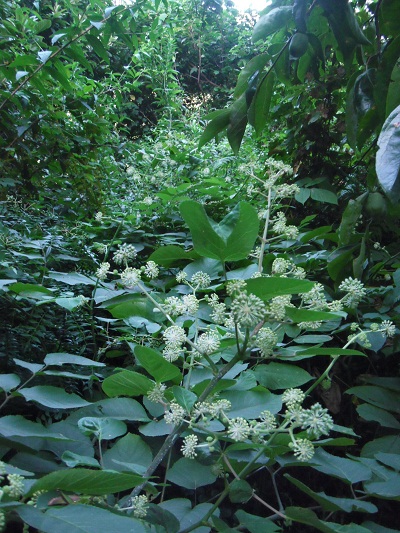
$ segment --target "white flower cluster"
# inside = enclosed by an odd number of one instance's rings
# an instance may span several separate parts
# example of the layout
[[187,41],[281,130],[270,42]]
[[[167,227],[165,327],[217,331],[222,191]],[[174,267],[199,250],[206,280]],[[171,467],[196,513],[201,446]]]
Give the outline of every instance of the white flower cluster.
[[286,277],[290,276],[297,279],[304,279],[306,276],[306,271],[301,267],[297,267],[293,261],[282,258],[276,258],[273,262],[271,272],[272,275],[279,275],[282,277]]
[[142,518],[146,517],[147,513],[148,505],[148,500],[146,496],[144,495],[138,495],[133,498],[132,501],[133,515],[137,518]]
[[342,299],[343,305],[349,307],[356,307],[362,299],[363,299],[367,292],[365,288],[363,283],[359,280],[349,277],[342,281],[339,286],[339,290],[347,293]]
[[274,320],[280,321],[284,320],[286,315],[286,311],[285,307],[295,307],[291,302],[292,295],[282,295],[284,296],[279,296],[272,298],[269,304],[267,312]]
[[127,267],[121,274],[121,283],[127,288],[133,288],[140,282],[141,278],[141,272],[139,269],[135,268]]
[[297,239],[299,232],[298,228],[293,225],[287,225],[287,221],[286,217],[283,212],[278,212],[276,215],[276,219],[273,224],[272,228],[275,233],[286,237],[289,239],[293,240]]
[[210,355],[219,349],[220,345],[220,341],[219,336],[215,331],[207,331],[199,336],[196,343],[196,350],[201,354]]
[[187,314],[194,316],[197,312],[199,307],[199,301],[195,295],[189,294],[190,295],[185,295],[181,298],[173,296],[171,297],[167,297],[163,304],[164,311],[171,316],[179,316]]
[[126,243],[119,245],[118,249],[113,255],[113,259],[116,264],[120,265],[124,264],[126,267],[130,260],[133,260],[137,255],[137,251],[134,245]]
[[231,310],[234,322],[244,327],[251,327],[256,325],[263,320],[266,314],[266,308],[264,302],[259,298],[253,294],[240,293],[233,301],[231,305]]
[[102,262],[100,266],[96,271],[96,277],[101,280],[104,281],[106,278],[110,268],[110,263],[106,262]]
[[186,335],[185,331],[181,326],[174,325],[167,328],[163,333],[163,337],[165,341],[165,346],[163,350],[163,354],[164,358],[170,362],[172,362],[178,359],[182,352],[182,345],[186,340]]
[[195,290],[202,289],[207,289],[211,284],[211,280],[210,276],[206,273],[202,271],[199,271],[194,274],[193,274],[191,278],[190,283],[195,289]]
[[268,327],[262,327],[258,332],[255,338],[254,342],[254,346],[260,350],[263,357],[267,357],[272,355],[274,347],[277,345],[278,337],[276,333]]
[[164,393],[167,387],[163,384],[159,383],[155,383],[153,388],[152,389],[148,391],[147,396],[149,400],[150,401],[156,403],[165,403],[166,401],[165,396],[164,398]]
[[198,438],[196,435],[192,434],[187,436],[183,439],[183,444],[181,448],[182,453],[184,457],[191,459],[195,458],[197,456],[196,449],[198,442]]
[[170,404],[169,409],[164,415],[164,419],[167,424],[171,424],[176,426],[180,424],[184,419],[185,415],[186,414],[184,409],[177,403],[173,401]]
[[142,267],[146,276],[151,279],[155,279],[158,277],[159,273],[159,268],[157,264],[153,261],[148,261],[144,267],[145,268]]

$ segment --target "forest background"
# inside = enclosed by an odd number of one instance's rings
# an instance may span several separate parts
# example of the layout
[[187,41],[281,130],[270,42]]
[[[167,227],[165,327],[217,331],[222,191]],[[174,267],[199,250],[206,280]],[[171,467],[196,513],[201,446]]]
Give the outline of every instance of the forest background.
[[0,182],[0,381],[2,413],[0,419],[0,527],[3,531],[76,532],[309,532],[387,533],[397,530],[400,491],[399,389],[400,209],[400,25],[397,0],[314,0],[275,0],[261,12],[239,13],[228,0],[144,0],[118,5],[102,0],[0,0],[0,142],[2,151]]

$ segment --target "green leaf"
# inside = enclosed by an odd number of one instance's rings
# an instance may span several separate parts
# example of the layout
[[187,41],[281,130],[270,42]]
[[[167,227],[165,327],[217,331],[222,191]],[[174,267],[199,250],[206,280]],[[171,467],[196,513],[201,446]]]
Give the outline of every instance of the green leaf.
[[240,523],[240,525],[249,530],[250,533],[278,533],[282,531],[282,528],[280,527],[272,521],[260,516],[253,515],[246,512],[241,509],[234,514]]
[[97,507],[89,505],[74,504],[56,508],[50,508],[44,514],[38,509],[31,506],[18,507],[17,511],[22,520],[34,528],[44,533],[89,533],[107,531],[107,533],[147,533],[148,529],[140,520]]
[[31,363],[21,360],[17,358],[13,358],[14,363],[23,368],[25,368],[29,370],[34,374],[39,372],[44,368],[44,364]]
[[89,495],[102,495],[127,490],[139,485],[143,482],[143,477],[135,474],[103,470],[97,471],[79,468],[53,472],[41,478],[32,485],[29,491],[28,496],[38,491],[45,490],[45,491],[62,490]]
[[47,288],[40,285],[27,283],[18,282],[12,284],[8,286],[9,290],[18,294],[25,297],[38,298],[42,298],[43,295],[53,296],[53,291]]
[[208,217],[203,206],[196,202],[190,200],[180,203],[180,209],[182,216],[189,227],[192,235],[195,251],[203,256],[224,261],[232,261],[245,258],[251,250],[257,237],[259,226],[258,216],[254,208],[249,204],[245,202],[241,202],[218,224]]
[[0,374],[0,389],[7,393],[16,388],[17,388],[21,381],[20,377],[18,375],[14,374]]
[[53,272],[49,272],[47,276],[48,278],[56,280],[69,285],[96,285],[96,280],[90,278],[82,274],[78,273]]
[[339,227],[338,233],[339,237],[339,245],[344,246],[348,244],[351,240],[352,235],[361,215],[363,207],[368,197],[368,193],[364,193],[353,200],[354,199],[350,199],[343,213],[341,223]]
[[180,406],[184,408],[187,413],[189,413],[194,405],[198,400],[197,395],[190,391],[181,387],[175,386],[171,388],[171,392],[172,392],[176,401]]
[[[167,510],[175,516],[180,521],[180,530],[185,530],[201,521],[205,516],[213,507],[211,503],[204,503],[197,505],[192,509],[191,503],[188,499],[180,498],[173,498],[175,499],[166,500],[159,504],[160,508]],[[203,533],[205,528],[197,528],[198,533]],[[218,509],[212,514],[219,515],[219,511]]]
[[54,302],[61,307],[68,310],[69,311],[73,311],[78,308],[82,306],[82,298],[78,296],[79,297],[62,297],[54,299]]
[[309,525],[324,533],[371,533],[368,529],[353,523],[344,525],[331,522],[327,522],[320,520],[314,512],[309,509],[298,507],[287,507],[284,512],[288,518],[297,522]]
[[268,389],[274,390],[292,388],[298,387],[314,379],[308,372],[299,367],[293,365],[282,363],[270,362],[272,363],[259,365],[254,369],[254,373],[259,383]]
[[229,124],[231,111],[231,107],[227,109],[219,110],[213,117],[211,121],[209,122],[200,138],[199,143],[199,149],[208,142],[214,138],[216,138],[219,133],[226,129]]
[[91,404],[86,407],[82,408],[70,415],[69,420],[76,424],[80,418],[87,416],[100,418],[103,417],[108,417],[120,420],[139,421],[149,422],[149,417],[141,404],[136,400],[129,398],[106,398],[102,400]]
[[181,372],[178,367],[169,362],[157,351],[144,346],[137,345],[134,351],[136,358],[146,371],[153,377],[156,382],[161,383],[181,377]]
[[101,41],[95,36],[89,33],[87,34],[86,35],[86,39],[88,43],[92,48],[97,55],[107,63],[111,62],[110,61],[109,56]]
[[342,356],[361,356],[365,357],[365,354],[357,350],[350,349],[336,348],[330,348],[317,347],[313,348],[309,348],[298,352],[302,355],[324,355],[333,357]]
[[62,454],[61,459],[69,468],[73,468],[77,466],[85,466],[95,468],[101,468],[99,463],[95,458],[87,456],[83,456],[75,453],[71,451],[67,451]]
[[194,459],[182,458],[177,461],[167,473],[166,478],[173,483],[187,489],[195,490],[200,487],[211,484],[215,481],[217,476],[212,471],[211,466],[202,465]]
[[53,386],[48,386],[45,385],[41,386],[37,386],[29,388],[25,387],[19,390],[18,393],[22,395],[27,401],[34,401],[44,406],[55,409],[71,409],[85,406],[90,404],[86,400],[73,393],[68,393],[63,389]]
[[352,394],[361,399],[371,404],[383,409],[394,412],[398,414],[400,413],[400,393],[386,389],[382,387],[363,385],[365,386],[357,386],[346,390],[346,394]]
[[364,419],[368,421],[372,421],[377,422],[382,426],[391,428],[400,429],[400,423],[392,414],[385,410],[370,404],[365,403],[358,406],[357,409],[358,414]]
[[117,441],[112,448],[106,451],[103,456],[103,464],[105,469],[115,470],[122,472],[135,471],[135,473],[143,475],[145,471],[151,464],[153,457],[152,453],[148,445],[142,440],[140,436],[129,433]]
[[400,498],[400,477],[399,472],[391,471],[387,469],[387,473],[384,480],[379,480],[368,481],[364,484],[364,488],[369,494],[384,498]]
[[240,72],[238,78],[236,86],[234,91],[233,98],[236,99],[244,93],[248,87],[249,81],[257,71],[261,71],[267,63],[270,58],[270,54],[264,53],[256,56],[249,61],[243,68]]
[[279,412],[282,406],[281,397],[273,394],[262,387],[257,387],[257,390],[243,391],[225,391],[221,397],[229,400],[232,406],[229,412],[230,418],[241,417],[248,419],[257,419],[261,411],[268,410],[275,414]]
[[380,452],[375,455],[375,458],[380,462],[398,471],[400,471],[400,457],[398,454],[392,453],[384,453]]
[[307,280],[299,280],[291,278],[275,277],[271,277],[267,278],[258,278],[247,280],[246,283],[248,292],[254,294],[263,300],[268,301],[277,296],[292,294],[299,294],[308,292],[314,287],[314,283]]
[[82,366],[103,367],[107,365],[98,361],[94,361],[85,357],[73,355],[68,353],[61,352],[59,353],[51,353],[47,354],[44,360],[44,364],[48,366],[61,366],[65,364],[79,365]]
[[388,196],[395,202],[400,201],[400,105],[390,113],[383,126],[378,139],[378,144],[379,148],[376,157],[376,171],[380,184]]
[[192,251],[191,252],[187,252],[181,247],[174,245],[165,245],[167,246],[162,246],[150,255],[149,260],[155,261],[159,266],[169,267],[181,261],[187,261],[198,258],[198,254]]
[[273,9],[266,14],[260,17],[253,29],[252,39],[253,43],[257,42],[259,40],[264,39],[269,35],[284,26],[292,20],[292,6],[281,6]]
[[317,493],[312,490],[306,485],[288,474],[284,474],[284,477],[305,493],[316,501],[324,510],[333,512],[338,511],[343,511],[348,513],[355,512],[361,512],[374,513],[378,511],[378,509],[374,504],[360,500],[348,498],[340,498],[329,496],[322,492]]
[[321,448],[318,448],[310,462],[312,467],[321,472],[331,476],[339,478],[351,484],[370,479],[371,475],[371,470],[367,467],[357,462],[350,459],[338,457],[330,454]]
[[[11,415],[0,418],[0,434],[6,437],[23,437],[28,439],[31,437],[35,437],[59,440],[70,440],[60,433],[54,432],[39,423],[27,420],[20,415]],[[29,444],[29,440],[27,440],[27,444]]]
[[338,201],[336,193],[333,192],[325,189],[314,188],[310,188],[310,195],[313,200],[324,203],[328,203],[336,205],[338,205]]
[[259,136],[263,130],[267,120],[271,103],[274,88],[275,76],[273,71],[268,71],[258,86],[248,112],[249,123],[255,128],[257,136]]
[[227,137],[230,145],[235,155],[238,154],[248,121],[247,114],[248,105],[245,94],[242,94],[232,105],[230,109],[231,111],[229,117],[229,124],[227,128]]
[[286,316],[291,319],[294,323],[307,322],[335,320],[340,320],[344,317],[338,313],[321,311],[316,311],[305,309],[301,309],[290,307],[286,307]]
[[125,370],[123,371],[108,377],[104,380],[102,386],[103,390],[109,397],[122,396],[139,396],[144,395],[155,385],[152,381],[143,375],[129,370]]
[[236,479],[230,484],[229,491],[229,498],[232,503],[245,503],[252,498],[254,492],[252,487],[247,481],[240,479]]
[[83,417],[78,422],[78,427],[85,436],[95,436],[99,441],[104,440],[111,440],[125,434],[127,430],[126,424],[120,420],[105,417],[101,418],[89,417]]

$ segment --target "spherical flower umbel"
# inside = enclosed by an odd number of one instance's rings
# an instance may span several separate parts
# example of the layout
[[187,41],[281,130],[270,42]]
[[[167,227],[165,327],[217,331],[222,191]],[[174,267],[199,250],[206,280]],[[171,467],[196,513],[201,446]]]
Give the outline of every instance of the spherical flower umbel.
[[386,320],[385,320],[381,323],[380,328],[382,331],[382,335],[388,337],[392,337],[395,335],[396,331],[396,327],[393,322]]
[[155,279],[158,277],[159,273],[159,269],[157,264],[153,261],[148,261],[145,266],[144,268],[144,272],[147,277],[151,279]]
[[196,348],[201,354],[210,355],[215,352],[219,348],[220,344],[219,336],[216,332],[212,331],[208,331],[200,335],[197,340],[196,344]]
[[355,307],[362,299],[366,294],[366,290],[363,283],[359,280],[349,277],[342,281],[339,286],[339,290],[347,293],[342,299],[343,305],[350,307]]
[[264,327],[259,330],[254,342],[255,347],[259,348],[263,357],[268,357],[273,353],[273,349],[277,343],[278,337],[276,333],[268,327]]
[[102,280],[102,281],[106,279],[108,273],[110,268],[110,263],[106,262],[102,262],[100,266],[96,271],[96,275],[98,279]]
[[318,438],[322,435],[327,435],[333,427],[333,422],[332,417],[328,414],[328,410],[324,408],[318,403],[316,403],[309,409],[304,409],[299,416],[299,421],[301,424],[302,429],[307,429],[307,434],[316,438]]
[[191,459],[194,459],[197,455],[196,451],[196,447],[198,443],[198,438],[196,435],[192,434],[184,438],[183,443],[181,447],[181,451],[184,457]]
[[137,256],[137,252],[135,247],[131,244],[127,244],[125,243],[120,245],[118,249],[113,255],[113,259],[115,263],[120,265],[125,264],[125,266],[128,262],[128,261],[133,259]]
[[173,402],[170,403],[170,410],[165,413],[164,415],[164,419],[167,424],[178,425],[182,422],[185,416],[185,410],[177,403],[173,401]]
[[266,312],[266,308],[264,302],[259,298],[253,294],[248,295],[245,293],[241,293],[232,301],[231,309],[235,322],[244,327],[249,327],[257,325],[265,316]]
[[308,461],[313,457],[314,453],[314,447],[312,442],[307,439],[296,439],[295,442],[289,443],[289,445],[293,450],[294,456],[300,461]]
[[202,271],[199,271],[192,275],[190,282],[192,286],[196,289],[204,289],[208,288],[211,284],[211,280],[210,276],[206,273]]
[[163,337],[166,342],[170,344],[179,345],[180,345],[185,342],[186,338],[186,334],[184,329],[183,328],[179,326],[174,325],[169,327],[163,332]]
[[292,389],[287,389],[282,395],[282,402],[288,406],[290,408],[296,405],[301,405],[305,398],[305,394],[304,393],[301,389],[295,388],[290,388]]
[[251,430],[249,423],[242,417],[238,417],[230,420],[227,432],[228,436],[233,440],[237,442],[244,441],[248,438]]
[[129,288],[133,288],[140,282],[141,278],[141,272],[139,269],[128,267],[121,274],[121,282],[125,287]]
[[147,513],[148,503],[147,497],[144,495],[138,495],[133,498],[132,501],[133,515],[137,518],[143,518],[145,517]]

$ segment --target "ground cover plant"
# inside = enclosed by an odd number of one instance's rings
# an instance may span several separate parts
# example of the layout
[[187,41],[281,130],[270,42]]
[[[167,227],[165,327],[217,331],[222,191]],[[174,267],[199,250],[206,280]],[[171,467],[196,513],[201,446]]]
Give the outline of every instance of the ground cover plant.
[[3,531],[76,532],[177,532],[204,531],[385,533],[398,530],[396,515],[400,496],[399,341],[400,264],[399,259],[399,25],[394,0],[372,2],[274,1],[260,14],[240,15],[229,3],[188,0],[184,2],[142,0],[134,4],[115,5],[100,1],[0,2],[1,217],[0,283],[1,370],[0,379],[0,527]]

